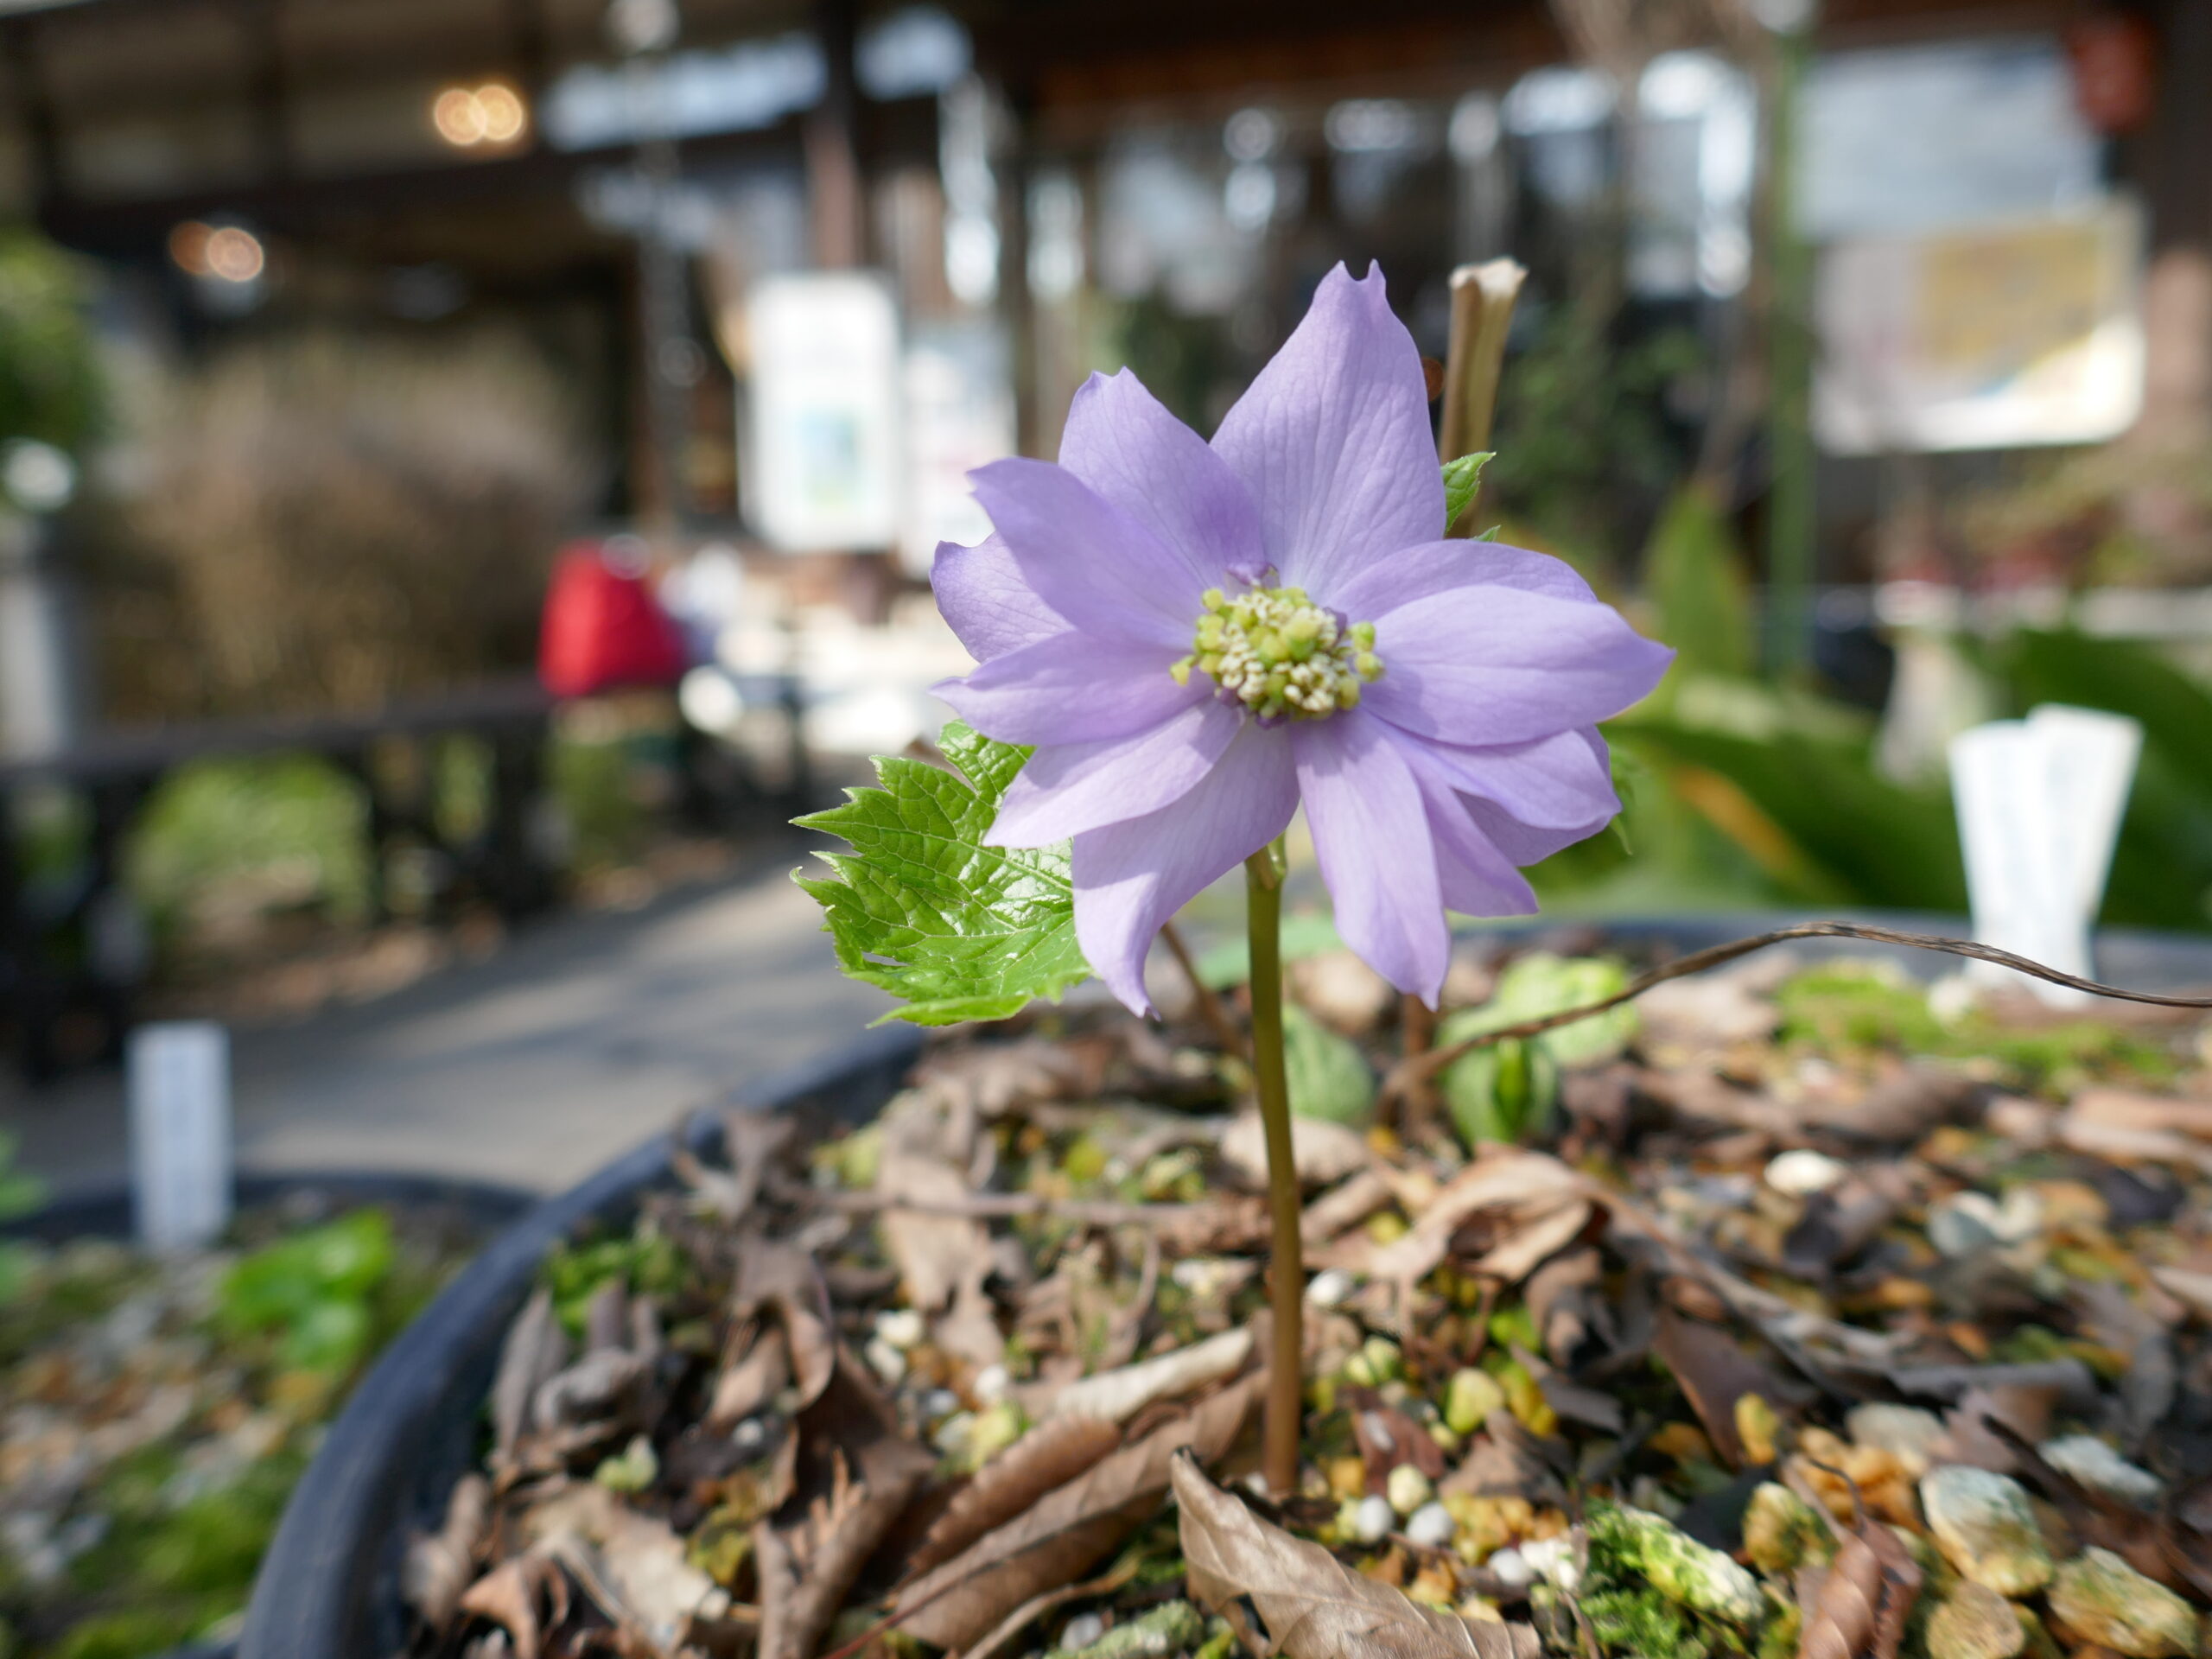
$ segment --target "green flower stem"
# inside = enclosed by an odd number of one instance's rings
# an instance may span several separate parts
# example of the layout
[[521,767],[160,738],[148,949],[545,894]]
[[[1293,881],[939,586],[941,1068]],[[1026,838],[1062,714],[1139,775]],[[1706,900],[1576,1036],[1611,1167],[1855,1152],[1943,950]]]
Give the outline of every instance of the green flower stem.
[[1264,1428],[1263,1471],[1271,1492],[1280,1498],[1296,1492],[1299,1465],[1302,1408],[1302,1303],[1305,1288],[1300,1243],[1300,1192],[1295,1169],[1285,1059],[1280,933],[1282,876],[1273,848],[1261,849],[1246,861],[1254,1068],[1265,1135],[1273,1242],[1270,1287],[1273,1317],[1272,1349]]

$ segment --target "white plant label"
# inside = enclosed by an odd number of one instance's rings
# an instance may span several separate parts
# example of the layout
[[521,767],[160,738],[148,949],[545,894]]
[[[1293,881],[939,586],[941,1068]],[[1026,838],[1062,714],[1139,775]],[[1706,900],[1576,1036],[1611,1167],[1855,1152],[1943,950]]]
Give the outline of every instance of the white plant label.
[[[1991,722],[1961,733],[1950,745],[1951,772],[1976,939],[2082,977],[2094,977],[2090,939],[2141,745],[2141,728],[2129,717],[2058,705],[2044,705],[2023,721]],[[2085,995],[1988,963],[1974,963],[1967,971],[1983,984],[2025,985],[2053,1006],[2078,1002]]]
[[131,1033],[127,1065],[132,1185],[137,1230],[142,1243],[156,1251],[192,1249],[214,1241],[227,1226],[231,1215],[232,1176],[229,1052],[226,1030],[208,1020],[145,1024]]

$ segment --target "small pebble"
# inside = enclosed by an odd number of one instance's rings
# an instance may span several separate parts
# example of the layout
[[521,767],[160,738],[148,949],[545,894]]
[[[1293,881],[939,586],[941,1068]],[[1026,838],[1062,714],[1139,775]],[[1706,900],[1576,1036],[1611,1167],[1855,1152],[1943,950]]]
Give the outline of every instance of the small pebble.
[[1537,1574],[1519,1549],[1508,1546],[1492,1553],[1484,1564],[1485,1569],[1502,1582],[1513,1588],[1524,1587],[1534,1581]]
[[994,1363],[984,1368],[977,1373],[970,1384],[970,1393],[979,1404],[987,1407],[995,1404],[1005,1396],[1011,1384],[1011,1376],[1005,1365]]
[[1402,1464],[1391,1470],[1385,1483],[1388,1506],[1399,1516],[1408,1516],[1430,1503],[1433,1494],[1432,1484],[1419,1468],[1410,1464]]
[[1870,1402],[1853,1407],[1847,1414],[1847,1427],[1850,1439],[1859,1446],[1889,1452],[1915,1480],[1929,1471],[1948,1434],[1944,1424],[1935,1414],[1918,1408],[1884,1402]]
[[906,1368],[906,1357],[900,1350],[878,1337],[871,1338],[863,1350],[863,1357],[887,1385],[894,1385],[904,1376]]
[[920,1410],[924,1418],[933,1421],[950,1415],[960,1408],[959,1397],[950,1389],[939,1388],[928,1390],[920,1400]]
[[1355,1536],[1360,1542],[1370,1544],[1381,1541],[1392,1529],[1395,1518],[1391,1504],[1382,1496],[1370,1496],[1361,1501],[1354,1513],[1352,1529]]
[[925,1325],[922,1315],[913,1309],[897,1309],[879,1314],[874,1323],[875,1336],[892,1348],[902,1351],[912,1348],[920,1343],[925,1333]]
[[1104,1619],[1097,1612],[1084,1612],[1071,1618],[1062,1630],[1059,1644],[1063,1649],[1071,1651],[1090,1646],[1103,1635],[1106,1628]]
[[1331,1268],[1316,1274],[1307,1286],[1306,1300],[1317,1307],[1330,1309],[1340,1306],[1351,1299],[1357,1288],[1357,1281],[1352,1274],[1344,1269]]
[[2007,1597],[2031,1595],[2049,1581],[2053,1569],[2049,1550],[2024,1490],[2010,1478],[1977,1468],[1954,1465],[1933,1469],[1920,1483],[1920,1492],[1929,1529],[1940,1549],[1963,1577]]
[[1534,1541],[1521,1547],[1522,1559],[1535,1577],[1545,1579],[1571,1593],[1579,1584],[1580,1570],[1573,1538],[1565,1535],[1547,1540]]
[[1448,1386],[1444,1413],[1446,1423],[1452,1431],[1463,1436],[1471,1433],[1485,1422],[1491,1412],[1505,1404],[1504,1390],[1496,1380],[1483,1371],[1468,1367],[1454,1374]]
[[1809,1148],[1797,1148],[1778,1154],[1766,1166],[1764,1176],[1768,1185],[1783,1193],[1796,1197],[1808,1197],[1837,1185],[1849,1175],[1847,1167],[1838,1160]]
[[1414,1544],[1429,1548],[1443,1548],[1450,1543],[1456,1530],[1456,1524],[1451,1514],[1441,1503],[1432,1501],[1417,1509],[1408,1519],[1404,1529],[1406,1537]]
[[733,1428],[730,1434],[731,1444],[740,1452],[750,1455],[765,1448],[768,1439],[766,1427],[760,1419],[755,1417],[743,1420]]
[[2051,1612],[2078,1637],[2135,1659],[2165,1659],[2197,1651],[2200,1626],[2196,1614],[2183,1599],[2135,1570],[2114,1553],[2093,1548],[2060,1569],[2050,1589],[2049,1604]]
[[1926,1626],[1926,1643],[1929,1659],[2014,1659],[2026,1645],[2026,1635],[2012,1603],[1988,1588],[1971,1582],[1960,1582],[1930,1615]]
[[2044,1443],[2038,1450],[2044,1461],[2084,1485],[2141,1509],[2155,1509],[2164,1494],[2164,1483],[2157,1476],[2122,1458],[2105,1442],[2092,1436],[2077,1434],[2063,1437]]

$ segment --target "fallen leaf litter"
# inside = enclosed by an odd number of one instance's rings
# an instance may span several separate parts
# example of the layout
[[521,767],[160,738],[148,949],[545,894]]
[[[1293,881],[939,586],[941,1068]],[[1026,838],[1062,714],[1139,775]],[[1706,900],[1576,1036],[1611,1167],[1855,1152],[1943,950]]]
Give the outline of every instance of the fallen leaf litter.
[[[2202,1015],[2135,1008],[2063,1014],[1947,982],[1932,994],[1879,957],[1764,958],[1659,987],[1635,1007],[1471,1052],[1382,1123],[1376,1081],[1398,1061],[1395,1002],[1341,956],[1293,972],[1306,1007],[1293,1079],[1309,1278],[1301,1490],[1278,1504],[1256,1491],[1256,1416],[1264,1385],[1267,1220],[1241,1063],[1187,1029],[1089,1007],[949,1033],[872,1123],[810,1145],[781,1122],[732,1118],[727,1167],[686,1161],[683,1190],[649,1195],[632,1233],[571,1246],[512,1332],[491,1402],[493,1452],[408,1558],[418,1656],[901,1659],[926,1651],[1078,1659],[2153,1659],[2198,1653],[2212,1589],[2212,1056]],[[1626,981],[1618,962],[1527,952],[1454,969],[1440,1042],[1575,1005]]]

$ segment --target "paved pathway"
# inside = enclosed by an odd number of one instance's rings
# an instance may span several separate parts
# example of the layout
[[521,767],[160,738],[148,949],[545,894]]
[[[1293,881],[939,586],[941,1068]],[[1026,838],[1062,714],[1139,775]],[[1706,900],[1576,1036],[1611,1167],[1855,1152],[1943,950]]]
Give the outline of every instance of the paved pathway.
[[[563,916],[522,931],[488,961],[448,968],[373,1003],[326,1012],[290,1027],[238,1032],[233,1047],[236,1141],[240,1165],[262,1170],[359,1167],[434,1172],[556,1190],[744,1078],[790,1066],[850,1038],[889,1005],[883,995],[837,975],[817,906],[787,880],[802,858],[795,849],[764,857],[743,880],[668,894],[636,913]],[[119,1076],[83,1073],[39,1096],[0,1079],[0,1125],[22,1135],[21,1161],[60,1190],[124,1171],[124,1105]]]

